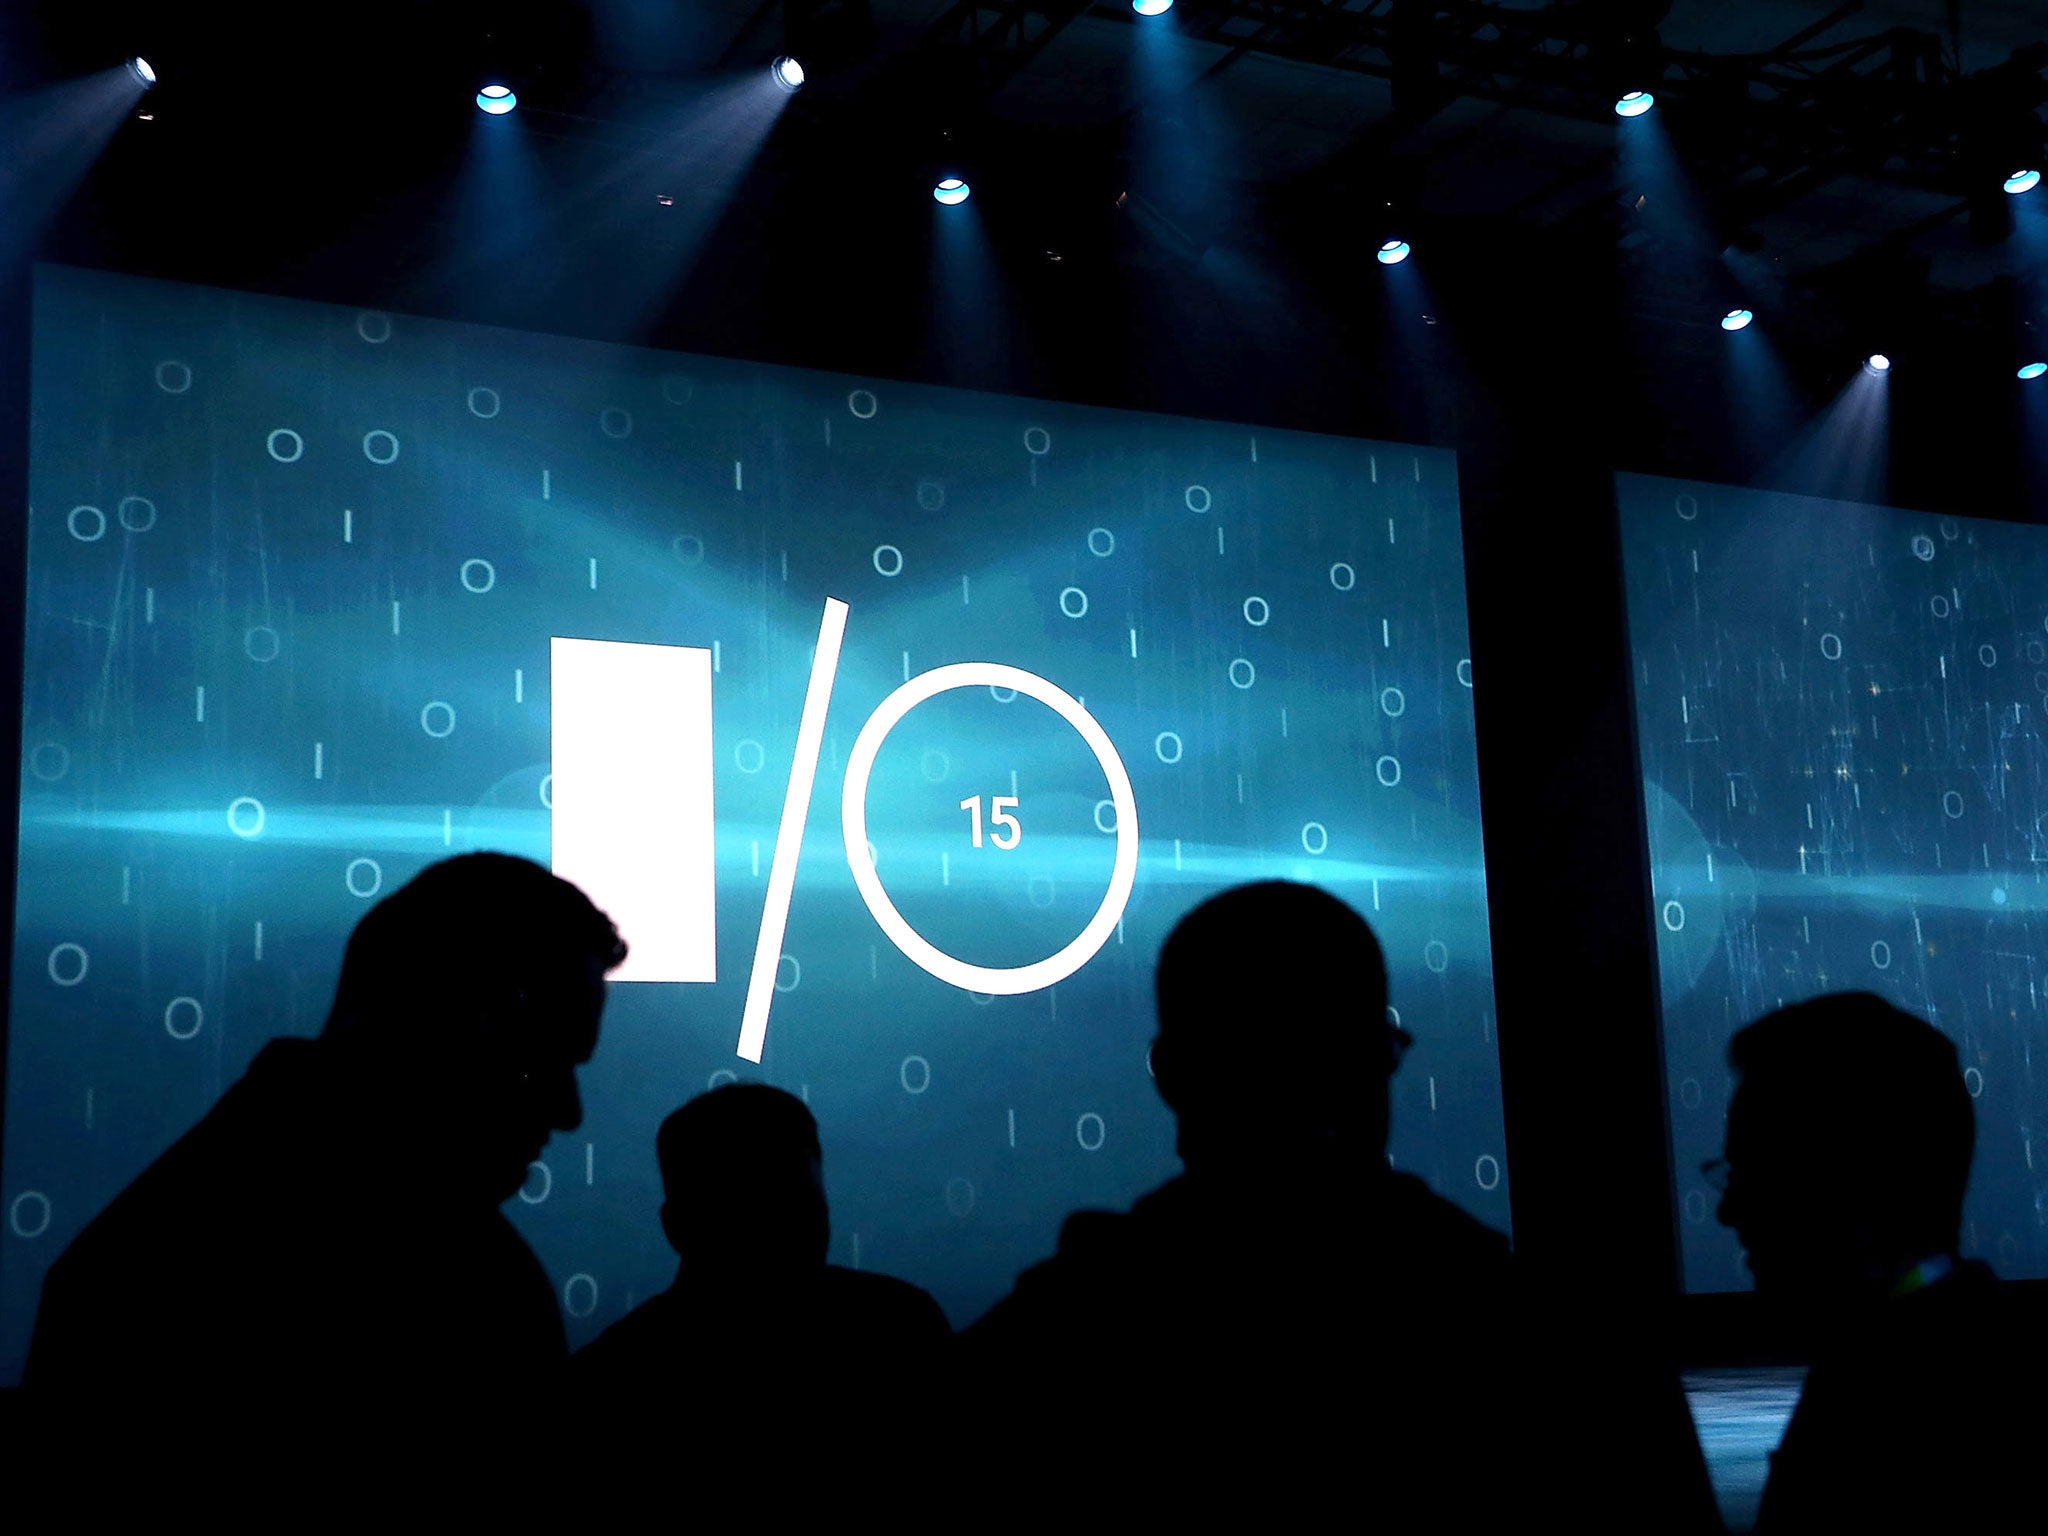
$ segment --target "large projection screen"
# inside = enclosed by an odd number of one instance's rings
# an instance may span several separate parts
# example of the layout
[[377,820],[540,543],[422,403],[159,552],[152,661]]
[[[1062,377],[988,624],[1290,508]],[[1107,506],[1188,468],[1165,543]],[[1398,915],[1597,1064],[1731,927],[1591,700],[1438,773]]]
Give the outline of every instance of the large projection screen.
[[[584,1127],[554,1140],[509,1210],[550,1271],[578,1343],[669,1282],[652,1138],[663,1116],[713,1082],[758,1077],[805,1095],[822,1128],[835,1261],[907,1276],[967,1323],[1051,1248],[1067,1211],[1124,1204],[1175,1171],[1172,1122],[1148,1080],[1152,959],[1177,916],[1223,886],[1271,875],[1320,882],[1362,909],[1385,940],[1395,1006],[1419,1042],[1395,1083],[1393,1160],[1497,1227],[1508,1223],[1455,464],[1450,454],[607,346],[47,267],[36,285],[20,867],[5,1119],[0,1378],[17,1374],[43,1271],[73,1233],[234,1081],[266,1039],[320,1028],[347,933],[374,900],[435,859],[476,847],[520,852],[578,877],[635,947],[583,1081]],[[1244,1093],[1273,1094],[1318,1069],[1280,1016],[1243,1021]],[[781,837],[807,692],[825,707],[802,843]],[[794,858],[784,934],[751,984],[780,841]],[[848,844],[845,786],[868,726],[864,837]],[[376,1242],[378,1188],[348,1218]],[[873,859],[872,891],[856,887],[854,847]],[[876,711],[919,678],[892,727]]]
[[[2031,1131],[2048,1110],[2048,1082],[2031,1064],[2048,977],[2048,533],[2040,528],[1624,474],[1618,490],[1662,997],[1664,1054],[1686,1286],[1695,1292],[1747,1289],[1751,1281],[1732,1232],[1719,1225],[1699,1164],[1719,1154],[1730,1085],[1724,1052],[1732,1032],[1767,1010],[1823,992],[1866,989],[1930,1020],[1956,1043],[1976,1112],[1979,1137],[1965,1217],[1964,1245],[2010,1279],[2048,1276],[2048,1183],[2036,1172]],[[1842,1180],[1858,1178],[1856,1148],[1842,1148]]]

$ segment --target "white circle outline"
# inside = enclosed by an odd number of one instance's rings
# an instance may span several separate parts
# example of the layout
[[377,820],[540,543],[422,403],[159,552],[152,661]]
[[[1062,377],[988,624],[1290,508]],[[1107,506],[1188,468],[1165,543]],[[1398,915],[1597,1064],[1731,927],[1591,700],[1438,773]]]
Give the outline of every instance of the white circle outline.
[[[1114,532],[1104,527],[1096,527],[1089,531],[1086,541],[1089,552],[1099,558],[1107,558],[1114,553],[1116,545]],[[1108,540],[1108,548],[1096,548],[1096,537],[1098,533]]]
[[1913,536],[1911,543],[1911,551],[1915,557],[1923,562],[1932,562],[1936,553],[1936,547],[1932,539],[1923,534]]
[[[293,463],[302,458],[305,446],[302,436],[293,430],[286,427],[272,430],[266,439],[266,452],[276,461],[282,463]],[[289,437],[297,446],[288,458],[278,452],[276,446],[279,437]]]
[[[158,514],[156,504],[148,498],[136,495],[122,497],[117,506],[117,518],[123,528],[131,532],[139,533],[149,531],[156,525]],[[127,510],[132,503],[148,508],[148,521],[140,523],[129,522]]]
[[[1963,1077],[1965,1086],[1972,1100],[1980,1097],[1984,1089],[1984,1080],[1981,1070],[1974,1066],[1964,1068]],[[1973,1076],[1977,1085],[1972,1089],[1970,1085]]]
[[[933,480],[921,480],[915,489],[915,498],[921,510],[935,512],[945,507],[946,495],[943,484]],[[928,499],[927,492],[931,492],[935,499]]]
[[[1499,1186],[1501,1172],[1498,1160],[1489,1154],[1483,1154],[1475,1160],[1474,1169],[1475,1184],[1483,1191],[1491,1191]],[[1490,1182],[1482,1173],[1483,1166],[1492,1164],[1492,1176]]]
[[[1189,512],[1199,515],[1207,514],[1213,508],[1213,498],[1207,487],[1199,484],[1191,484],[1185,489],[1183,498],[1184,504]],[[1194,504],[1196,492],[1201,493],[1202,505],[1198,507]]]
[[[1356,584],[1356,570],[1349,564],[1341,561],[1333,564],[1329,571],[1329,579],[1333,588],[1339,591],[1351,591]],[[1346,579],[1340,583],[1337,578],[1338,571],[1344,572]]]
[[[1327,851],[1329,839],[1326,827],[1320,822],[1311,820],[1303,825],[1300,837],[1304,851],[1312,855],[1321,855]],[[1310,846],[1309,834],[1312,828],[1318,835],[1321,841],[1315,846]]]
[[[595,1277],[586,1272],[579,1272],[568,1277],[563,1286],[563,1309],[571,1317],[579,1320],[590,1317],[596,1311],[599,1298],[599,1287]],[[589,1286],[590,1298],[588,1304],[579,1310],[571,1297],[579,1281],[584,1282]]]
[[[383,429],[373,429],[365,434],[362,443],[362,450],[366,458],[374,464],[381,466],[393,463],[400,456],[400,444],[395,434]],[[388,456],[380,457],[371,452],[371,440],[381,438],[389,441],[390,449]]]
[[[502,410],[502,398],[496,390],[487,386],[478,386],[470,389],[467,395],[467,405],[470,412],[479,419],[494,419]],[[478,400],[479,395],[489,395],[492,408],[488,411],[479,409]]]
[[[865,420],[871,419],[878,413],[879,401],[874,392],[866,389],[855,389],[847,396],[847,408],[852,415],[858,419]],[[865,412],[859,409],[855,402],[865,395],[869,407]]]
[[[802,966],[797,957],[787,953],[783,953],[778,956],[773,985],[777,993],[793,992],[800,986],[802,977]],[[781,966],[785,962],[795,969],[787,985],[782,982]]]
[[[1093,1152],[1099,1151],[1106,1142],[1106,1122],[1098,1112],[1088,1111],[1081,1114],[1077,1119],[1075,1129],[1077,1143],[1084,1151]],[[1096,1139],[1091,1143],[1084,1137],[1082,1128],[1088,1120],[1093,1120],[1097,1128]]]
[[[878,574],[888,578],[892,578],[901,574],[904,564],[904,558],[899,548],[886,543],[876,546],[871,556],[871,563]],[[884,550],[895,556],[895,564],[893,569],[883,570],[882,559]]]
[[[1247,623],[1253,627],[1263,627],[1270,621],[1270,604],[1261,596],[1254,595],[1246,598],[1242,606],[1243,617]],[[1261,616],[1255,619],[1252,615],[1252,604],[1258,604]]]
[[[1034,457],[1044,456],[1050,452],[1051,442],[1049,431],[1042,427],[1035,426],[1026,428],[1023,435],[1023,445],[1028,453]],[[1034,447],[1032,443],[1033,434],[1037,434],[1041,446]]]
[[[226,815],[230,831],[239,838],[250,840],[260,836],[264,829],[267,818],[265,809],[261,801],[252,796],[235,797],[229,804]],[[241,807],[254,807],[254,823],[246,828],[237,820],[237,810]]]
[[[73,987],[83,983],[89,972],[89,955],[82,945],[72,941],[65,941],[53,946],[46,960],[46,969],[53,983],[61,987]],[[68,979],[59,975],[57,969],[57,956],[68,949],[78,955],[78,970],[76,975]]]
[[[358,315],[355,324],[356,332],[364,342],[374,345],[378,345],[388,341],[393,333],[392,319],[388,313],[366,309]],[[382,335],[371,336],[365,328],[365,322],[374,318],[383,320]]]
[[[849,865],[859,892],[878,925],[906,957],[925,971],[963,990],[999,995],[1019,995],[1052,986],[1088,963],[1114,931],[1132,892],[1138,867],[1138,820],[1133,788],[1123,762],[1103,727],[1076,699],[1046,679],[1014,666],[984,662],[948,664],[916,676],[887,695],[862,727],[847,760],[842,801],[842,829]],[[866,796],[875,759],[886,737],[914,706],[946,691],[978,686],[1007,686],[1032,697],[1068,721],[1095,754],[1107,780],[1116,815],[1116,847],[1108,889],[1095,914],[1074,940],[1049,957],[1016,968],[971,965],[943,952],[916,932],[889,899],[867,849]]]
[[[186,1041],[195,1038],[203,1027],[204,1019],[203,1007],[198,999],[188,996],[180,996],[172,998],[164,1010],[163,1021],[166,1032],[173,1040]],[[172,1020],[174,1012],[181,1004],[189,1004],[193,1011],[191,1028],[182,1032],[173,1026]]]
[[[1256,683],[1256,667],[1248,658],[1239,657],[1232,660],[1226,668],[1228,679],[1233,686],[1241,690],[1249,690]],[[1236,669],[1240,665],[1244,666],[1247,674],[1244,681],[1239,682]]]
[[1686,921],[1685,909],[1680,901],[1673,899],[1665,902],[1661,909],[1661,919],[1665,928],[1674,933],[1682,931]]
[[[1839,661],[1843,653],[1842,639],[1834,632],[1824,632],[1820,638],[1819,647],[1823,658],[1832,661]],[[1834,649],[1829,651],[1829,644],[1832,640]]]
[[[276,660],[281,653],[281,638],[275,629],[267,625],[258,625],[245,630],[244,643],[245,654],[250,660],[263,664]],[[267,654],[258,655],[254,640],[260,635],[268,635],[272,643]]]
[[[899,1067],[899,1082],[906,1093],[913,1095],[921,1095],[929,1089],[931,1082],[931,1068],[927,1059],[917,1053],[905,1057]],[[913,1088],[910,1084],[910,1066],[915,1061],[922,1069],[923,1075],[918,1086]]]
[[[382,873],[381,865],[374,858],[359,857],[350,861],[344,872],[345,885],[350,894],[360,899],[369,899],[381,889]],[[358,890],[355,879],[355,872],[359,866],[368,866],[373,878],[369,890]]]
[[[459,572],[459,580],[466,591],[479,595],[490,592],[495,586],[496,575],[494,565],[489,561],[478,556],[463,560]],[[482,568],[484,583],[480,586],[471,584],[470,573],[472,566]]]
[[[602,434],[613,440],[623,440],[631,436],[634,424],[631,411],[615,406],[608,406],[599,411],[598,424]],[[623,421],[623,426],[615,432],[610,423],[615,416]]]
[[1400,688],[1391,685],[1382,689],[1379,700],[1382,711],[1390,718],[1397,718],[1405,714],[1405,695]]
[[[26,1241],[42,1236],[48,1229],[53,1215],[52,1205],[47,1195],[38,1190],[24,1190],[15,1196],[9,1206],[9,1225],[16,1236]],[[41,1203],[43,1220],[31,1230],[23,1225],[21,1215],[23,1204],[32,1199]]]
[[[1159,733],[1155,740],[1154,746],[1155,756],[1164,764],[1171,765],[1180,762],[1184,754],[1184,742],[1179,733],[1170,730]],[[1169,737],[1173,740],[1175,749],[1173,757],[1166,757],[1163,749],[1166,741]]]
[[[452,734],[456,725],[456,713],[452,705],[445,701],[433,700],[424,705],[420,714],[421,729],[429,736],[436,739],[444,739]],[[447,728],[437,731],[427,724],[429,714],[436,709],[444,711],[447,716]]]
[[543,1183],[540,1194],[536,1196],[528,1196],[524,1181],[517,1193],[521,1202],[532,1207],[545,1202],[552,1192],[552,1171],[544,1161],[536,1159],[528,1164],[529,1179],[533,1169],[539,1169],[543,1176]]
[[[1088,609],[1088,600],[1086,592],[1077,587],[1069,586],[1062,589],[1058,598],[1058,603],[1061,613],[1067,618],[1077,620],[1086,616]],[[1078,612],[1071,611],[1067,605],[1069,593],[1080,598],[1080,608]]]
[[[96,542],[105,537],[108,524],[106,516],[102,510],[94,506],[82,504],[73,508],[67,516],[66,523],[67,529],[73,538],[81,542]],[[91,512],[98,520],[98,530],[89,536],[78,532],[77,520],[80,512]]]
[[[157,387],[164,392],[173,395],[182,395],[190,390],[195,379],[191,367],[178,359],[167,359],[156,364],[155,377]],[[184,372],[184,383],[178,389],[173,389],[164,382],[164,369],[173,367],[180,369]]]
[[[36,745],[27,755],[27,764],[32,775],[38,780],[45,783],[55,783],[61,781],[68,773],[71,761],[69,750],[64,744],[52,741],[45,741]],[[42,754],[53,749],[61,756],[61,765],[52,772],[45,772],[40,765]]]

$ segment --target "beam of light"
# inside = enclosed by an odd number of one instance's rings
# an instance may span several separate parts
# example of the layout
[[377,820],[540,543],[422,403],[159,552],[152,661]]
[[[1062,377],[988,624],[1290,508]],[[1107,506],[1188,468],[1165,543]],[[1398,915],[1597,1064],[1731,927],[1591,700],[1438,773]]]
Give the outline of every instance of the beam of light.
[[956,176],[949,176],[937,181],[932,194],[935,201],[945,206],[955,206],[967,201],[971,190],[964,180]]
[[147,88],[152,87],[158,82],[157,72],[147,59],[138,55],[128,60],[128,68],[135,78]]
[[1652,93],[1636,90],[1627,92],[1615,102],[1614,109],[1616,115],[1625,118],[1639,117],[1652,109],[1655,99]]
[[771,67],[771,74],[776,84],[786,91],[795,92],[806,83],[806,73],[801,63],[792,56],[784,55],[776,59]]
[[822,744],[824,728],[847,620],[848,605],[839,599],[827,598],[800,720],[789,781],[774,850],[737,1049],[739,1056],[756,1063],[761,1061],[769,1012],[774,994],[801,844]]
[[1396,265],[1406,260],[1411,253],[1411,247],[1408,242],[1395,238],[1384,242],[1376,251],[1376,260],[1383,265]]
[[1889,478],[1889,387],[1884,375],[1859,368],[1823,412],[1809,424],[1794,443],[1756,483],[1762,487],[1828,498],[1881,504],[1885,501]]
[[2029,168],[2018,171],[2007,177],[2003,183],[2003,189],[2007,194],[2016,196],[2033,189],[2041,181],[2041,172],[2037,169]]
[[930,215],[930,261],[923,321],[925,350],[936,377],[950,384],[1001,390],[1014,362],[1020,332],[1011,298],[1014,291],[984,223],[984,204],[972,202]]
[[516,94],[508,87],[501,84],[491,84],[482,88],[476,95],[476,105],[487,114],[499,116],[512,112],[517,104]]
[[2026,364],[2019,368],[2016,376],[2019,380],[2026,381],[2037,379],[2048,373],[2048,361],[2035,361]]
[[1720,326],[1724,331],[1733,332],[1743,330],[1751,324],[1754,318],[1752,311],[1746,308],[1736,308],[1727,312],[1720,321]]
[[72,197],[107,144],[130,116],[148,88],[132,68],[125,64],[31,91],[0,94],[0,178],[0,265],[34,252],[54,214]]

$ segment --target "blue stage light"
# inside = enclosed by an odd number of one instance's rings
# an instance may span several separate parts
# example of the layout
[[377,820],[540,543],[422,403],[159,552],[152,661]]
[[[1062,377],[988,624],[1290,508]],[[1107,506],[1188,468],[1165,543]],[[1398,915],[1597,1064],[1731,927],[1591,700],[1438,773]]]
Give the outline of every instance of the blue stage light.
[[942,205],[952,206],[965,202],[970,194],[970,189],[966,182],[957,176],[948,176],[937,183],[933,190],[933,198]]
[[794,57],[785,55],[777,58],[771,67],[772,78],[784,91],[793,92],[801,88],[806,80],[806,73],[802,65]]
[[147,88],[157,83],[158,77],[156,72],[146,59],[140,56],[134,56],[128,62],[128,68],[133,76]]
[[2048,373],[2048,362],[2036,361],[2027,364],[2018,369],[2017,378],[2023,381],[2037,379]]
[[1171,8],[1174,0],[1132,0],[1132,8],[1138,15],[1149,16],[1163,14]]
[[1411,247],[1408,242],[1398,239],[1390,239],[1382,244],[1376,253],[1376,258],[1381,264],[1392,265],[1402,262],[1411,254]]
[[491,115],[503,115],[512,111],[517,105],[517,97],[510,88],[501,84],[492,84],[485,87],[476,94],[476,105],[484,112]]
[[1873,353],[1866,360],[1865,366],[1869,371],[1880,374],[1888,372],[1892,366],[1891,361],[1884,353]]
[[2038,185],[2041,179],[2041,172],[2037,169],[2030,168],[2017,171],[2004,180],[2003,189],[2007,194],[2018,195],[2026,192]]
[[1649,91],[1633,90],[1622,95],[1615,103],[1614,110],[1617,115],[1626,118],[1639,116],[1649,111],[1654,104],[1654,97]]
[[1750,325],[1754,317],[1752,312],[1746,308],[1735,308],[1726,313],[1719,322],[1724,331],[1738,331]]

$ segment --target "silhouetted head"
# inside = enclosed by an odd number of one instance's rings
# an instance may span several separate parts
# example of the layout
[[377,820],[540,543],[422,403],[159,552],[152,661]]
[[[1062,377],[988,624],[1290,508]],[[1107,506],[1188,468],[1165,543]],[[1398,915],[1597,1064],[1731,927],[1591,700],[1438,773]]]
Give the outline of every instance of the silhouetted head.
[[1157,1087],[1178,1120],[1180,1153],[1190,1167],[1293,1159],[1306,1155],[1384,1154],[1388,1128],[1387,1085],[1405,1038],[1388,1027],[1386,963],[1367,921],[1339,899],[1310,885],[1275,881],[1240,886],[1203,902],[1178,923],[1165,943],[1155,977],[1159,1031],[1150,1056]]
[[1973,1110],[1952,1043],[1931,1025],[1866,992],[1820,997],[1770,1013],[1736,1034],[1728,1052],[1738,1082],[1729,1108],[1725,1143],[1726,1189],[1717,1214],[1742,1240],[1759,1292],[1795,1301],[1824,1301],[1883,1292],[1906,1268],[1932,1255],[1955,1253],[1974,1139]]
[[731,1083],[701,1094],[671,1114],[658,1130],[656,1147],[666,1199],[660,1213],[664,1231],[688,1275],[699,1279],[784,1278],[816,1270],[824,1264],[830,1229],[817,1124],[803,1101],[779,1088],[757,1083]]
[[349,939],[333,1006],[321,1037],[374,1084],[375,1113],[395,1113],[403,1123],[376,1131],[402,1137],[424,1176],[460,1194],[500,1202],[518,1190],[551,1134],[582,1122],[575,1071],[594,1051],[605,994],[605,973],[622,962],[627,950],[608,918],[575,887],[529,860],[480,852],[435,863],[369,910]]

